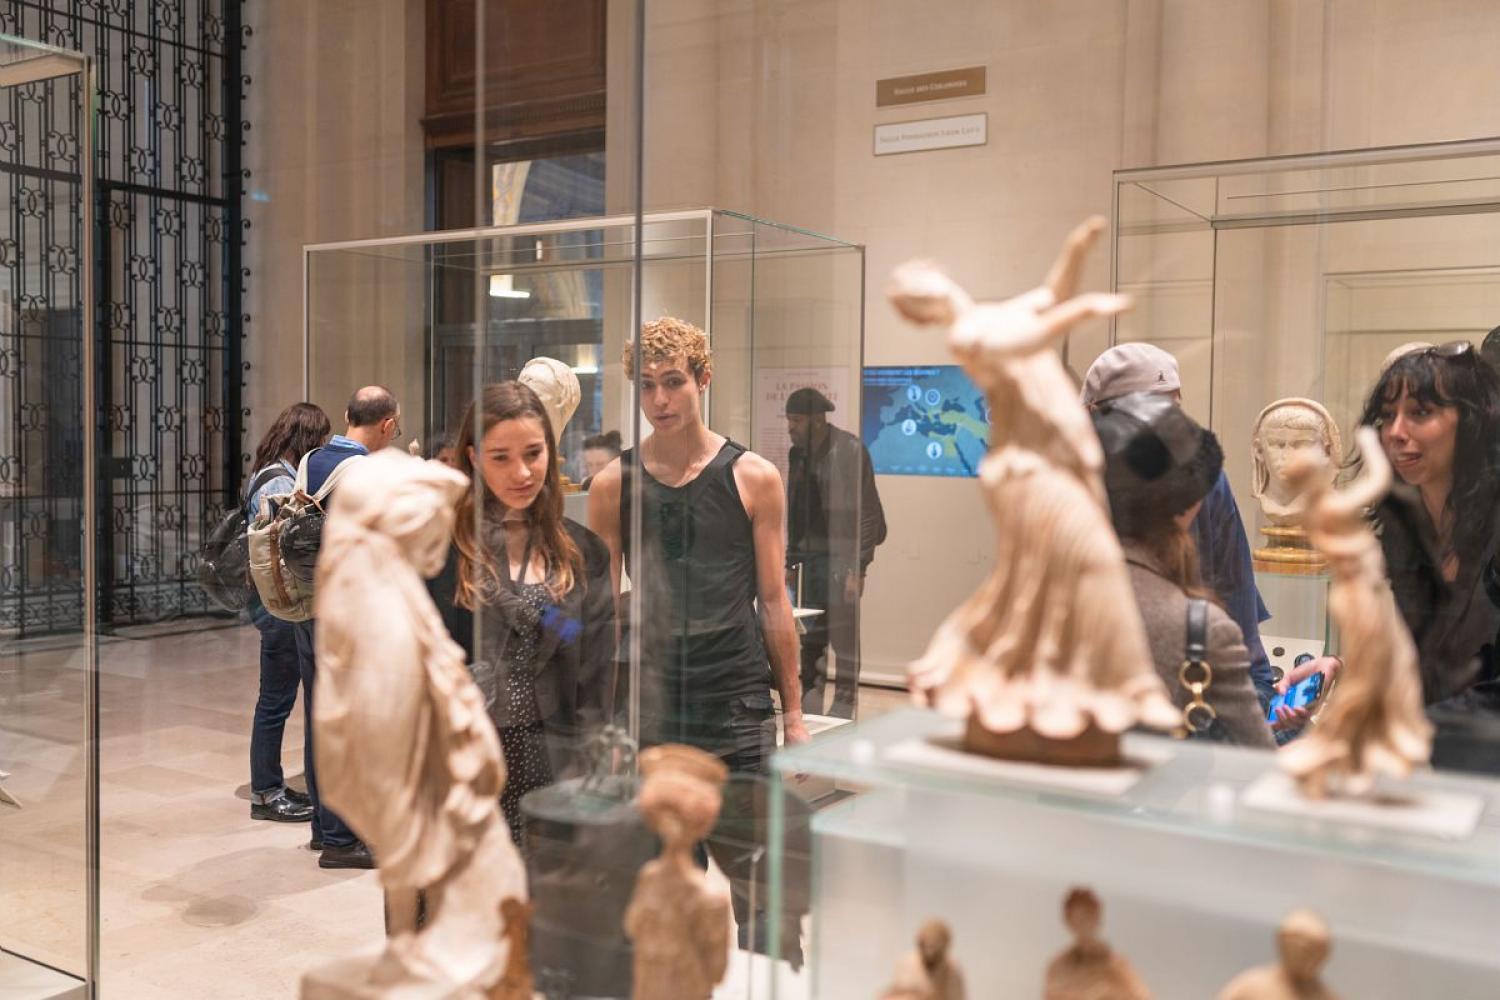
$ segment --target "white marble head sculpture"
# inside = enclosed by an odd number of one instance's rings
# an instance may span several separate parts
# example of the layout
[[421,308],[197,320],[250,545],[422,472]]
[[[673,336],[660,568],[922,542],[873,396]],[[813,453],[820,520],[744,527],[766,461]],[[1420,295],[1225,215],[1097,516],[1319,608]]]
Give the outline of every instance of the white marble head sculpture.
[[1269,523],[1277,525],[1295,524],[1302,512],[1302,498],[1288,479],[1288,473],[1295,461],[1310,454],[1321,455],[1330,480],[1340,461],[1341,445],[1339,430],[1331,415],[1320,403],[1310,399],[1294,397],[1277,400],[1265,407],[1257,417],[1252,433],[1253,495],[1259,502]]
[[581,398],[581,390],[579,380],[571,367],[558,360],[546,357],[537,357],[529,361],[518,376],[518,380],[536,393],[547,410],[555,440],[561,441],[564,428],[576,411]]

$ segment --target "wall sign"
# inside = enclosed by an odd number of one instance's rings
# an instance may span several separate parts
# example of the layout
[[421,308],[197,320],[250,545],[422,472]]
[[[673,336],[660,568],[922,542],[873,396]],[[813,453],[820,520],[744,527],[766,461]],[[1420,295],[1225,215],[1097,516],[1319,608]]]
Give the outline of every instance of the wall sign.
[[876,107],[883,107],[982,95],[986,92],[986,66],[978,66],[876,80]]
[[987,143],[987,113],[980,113],[887,124],[874,126],[874,154],[878,156],[891,154],[983,145]]
[[847,366],[807,366],[784,368],[757,368],[754,407],[754,425],[752,446],[756,452],[776,465],[785,478],[788,471],[788,458],[791,445],[785,414],[785,406],[788,396],[798,388],[809,387],[817,389],[835,405],[835,412],[828,414],[829,423],[852,432],[857,430],[858,413],[853,412],[851,372]]

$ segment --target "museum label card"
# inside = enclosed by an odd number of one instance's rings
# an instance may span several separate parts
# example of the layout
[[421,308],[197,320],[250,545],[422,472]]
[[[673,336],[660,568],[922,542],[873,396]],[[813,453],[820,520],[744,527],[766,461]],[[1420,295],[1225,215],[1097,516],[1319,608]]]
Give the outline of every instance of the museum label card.
[[885,155],[984,145],[987,141],[987,112],[887,124],[874,126],[874,155]]

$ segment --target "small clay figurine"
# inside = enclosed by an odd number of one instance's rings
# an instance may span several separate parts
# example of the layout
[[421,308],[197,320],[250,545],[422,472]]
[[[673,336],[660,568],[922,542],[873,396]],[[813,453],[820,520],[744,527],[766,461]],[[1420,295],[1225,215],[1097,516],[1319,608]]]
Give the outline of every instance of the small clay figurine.
[[1337,995],[1322,983],[1319,974],[1331,951],[1329,930],[1321,919],[1310,911],[1298,910],[1288,915],[1281,924],[1277,934],[1277,946],[1280,957],[1279,964],[1250,969],[1237,976],[1220,992],[1218,1000],[1338,1000]]
[[670,744],[643,750],[638,758],[643,781],[638,804],[646,823],[663,842],[660,856],[642,867],[623,925],[634,946],[633,1000],[707,1000],[727,970],[731,905],[726,895],[709,890],[705,874],[695,863],[693,848],[711,832],[719,812],[727,769],[718,758],[689,746]]
[[503,937],[507,950],[505,967],[500,980],[490,991],[488,1000],[534,1000],[534,984],[529,955],[529,922],[535,906],[511,896],[501,901],[501,914],[503,922]]
[[1075,944],[1058,955],[1048,967],[1044,987],[1044,1000],[1150,1000],[1151,994],[1126,958],[1112,950],[1100,936],[1101,906],[1095,894],[1087,888],[1074,888],[1068,893],[1063,906],[1064,921],[1075,936]]
[[1092,423],[1055,348],[1069,330],[1086,319],[1117,314],[1130,300],[1107,294],[1073,295],[1085,254],[1104,228],[1102,219],[1091,219],[1073,231],[1044,285],[1002,303],[978,303],[929,262],[911,262],[896,270],[889,295],[897,310],[914,323],[946,327],[951,351],[986,396],[993,429],[979,475],[1000,549],[988,579],[939,626],[924,655],[908,668],[913,701],[968,719],[964,748],[994,756],[1059,764],[1109,766],[1120,762],[1120,734],[1138,723],[1166,730],[1181,719],[1155,670],[1118,540],[1109,518],[1102,476],[1103,454]]
[[1319,402],[1303,398],[1284,398],[1267,405],[1257,417],[1252,433],[1252,494],[1259,502],[1266,524],[1262,531],[1268,543],[1253,553],[1256,570],[1294,574],[1323,573],[1327,561],[1310,546],[1302,521],[1307,499],[1304,491],[1296,488],[1289,478],[1290,468],[1300,460],[1322,460],[1323,476],[1331,483],[1342,450],[1338,428],[1331,415]]
[[1340,685],[1329,694],[1326,706],[1310,731],[1278,753],[1281,766],[1296,778],[1304,796],[1322,799],[1332,792],[1358,796],[1371,793],[1377,776],[1404,777],[1429,759],[1432,729],[1424,714],[1417,651],[1394,600],[1387,577],[1381,545],[1366,520],[1365,510],[1384,496],[1393,473],[1374,428],[1360,428],[1357,438],[1363,471],[1346,489],[1334,490],[1316,461],[1299,461],[1289,472],[1294,482],[1308,491],[1305,524],[1311,544],[1328,560],[1332,579],[1329,595],[1329,613],[1339,628],[1343,646]]
[[931,918],[921,926],[916,939],[916,948],[904,955],[897,966],[893,982],[882,996],[882,1000],[965,1000],[966,993],[961,968],[950,956],[951,933],[945,922]]

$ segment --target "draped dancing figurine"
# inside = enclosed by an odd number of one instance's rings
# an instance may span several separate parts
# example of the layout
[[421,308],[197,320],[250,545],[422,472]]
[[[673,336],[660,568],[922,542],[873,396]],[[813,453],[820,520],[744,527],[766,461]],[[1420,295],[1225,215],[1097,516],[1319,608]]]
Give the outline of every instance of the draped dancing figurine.
[[908,669],[913,699],[953,715],[968,715],[965,749],[1001,757],[1070,765],[1110,765],[1119,761],[1119,734],[1136,723],[1168,729],[1181,720],[1153,666],[1119,544],[1110,523],[1102,480],[1102,452],[1089,418],[1054,346],[1080,320],[1122,312],[1129,299],[1108,293],[1072,296],[1084,256],[1104,226],[1093,218],[1072,232],[1045,285],[1002,303],[977,303],[930,263],[911,262],[896,270],[889,295],[899,312],[914,323],[947,327],[950,349],[987,397],[992,437],[979,474],[999,541],[995,569],[979,589],[942,623],[924,655]]
[[1417,651],[1398,610],[1387,579],[1381,546],[1366,520],[1366,510],[1380,500],[1391,486],[1392,471],[1374,428],[1360,428],[1357,438],[1363,472],[1343,490],[1334,490],[1318,460],[1301,460],[1288,473],[1295,486],[1308,489],[1304,524],[1312,545],[1328,559],[1331,577],[1329,613],[1338,624],[1344,648],[1340,682],[1311,731],[1279,753],[1283,768],[1295,777],[1304,795],[1324,799],[1330,792],[1358,796],[1370,793],[1378,776],[1403,777],[1430,758],[1431,728],[1424,715]]
[[[460,649],[450,638],[422,583],[441,569],[451,536],[454,500],[469,486],[464,476],[439,462],[425,462],[388,449],[356,464],[340,483],[325,527],[316,578],[317,697],[313,708],[321,796],[367,843],[376,857],[389,905],[388,941],[375,961],[350,960],[310,972],[304,979],[302,997],[488,997],[506,969],[501,901],[526,899],[525,872],[498,807],[506,771],[498,739]],[[417,930],[418,891],[425,895],[427,919]]]

